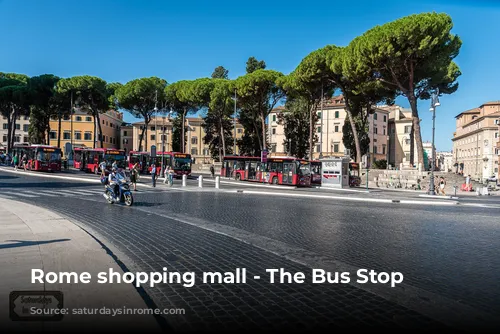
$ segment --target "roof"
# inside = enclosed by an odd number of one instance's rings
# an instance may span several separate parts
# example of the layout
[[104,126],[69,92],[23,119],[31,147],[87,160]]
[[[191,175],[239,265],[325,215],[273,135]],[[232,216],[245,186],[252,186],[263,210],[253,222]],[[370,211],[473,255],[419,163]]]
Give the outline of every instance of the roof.
[[454,117],[457,118],[462,115],[465,114],[479,114],[480,112],[480,108],[475,108],[468,110],[461,113]]
[[490,101],[485,103],[480,106],[481,107],[487,105],[500,105],[500,100],[498,101]]

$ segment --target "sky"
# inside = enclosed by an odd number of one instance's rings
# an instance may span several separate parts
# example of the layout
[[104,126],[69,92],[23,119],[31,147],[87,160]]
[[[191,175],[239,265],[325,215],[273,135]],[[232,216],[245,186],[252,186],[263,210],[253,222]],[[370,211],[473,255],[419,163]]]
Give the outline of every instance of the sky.
[[[455,116],[463,111],[477,107],[486,102],[500,100],[500,0],[396,0],[373,1],[367,0],[334,2],[321,0],[311,1],[231,1],[85,0],[0,0],[0,72],[15,72],[32,76],[51,73],[63,78],[79,75],[95,75],[107,81],[124,83],[135,78],[158,76],[170,83],[210,76],[214,68],[222,64],[228,70],[231,80],[245,74],[245,64],[250,55],[266,62],[267,68],[289,74],[307,54],[328,44],[346,46],[354,38],[371,28],[410,14],[435,11],[448,13],[454,21],[453,33],[458,34],[463,42],[459,56],[455,60],[462,71],[457,92],[440,98],[441,105],[436,111],[436,147],[438,151],[450,151],[452,147],[451,139],[455,130]],[[419,105],[423,141],[430,141],[432,134],[432,115],[429,111],[429,101],[420,101]],[[405,97],[396,100],[403,107],[409,106]],[[123,118],[130,122],[138,120],[126,112]]]

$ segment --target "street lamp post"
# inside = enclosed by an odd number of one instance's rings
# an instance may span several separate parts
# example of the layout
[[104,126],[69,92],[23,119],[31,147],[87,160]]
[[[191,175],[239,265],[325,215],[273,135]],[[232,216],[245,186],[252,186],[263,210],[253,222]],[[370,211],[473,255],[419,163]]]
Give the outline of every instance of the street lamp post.
[[436,93],[433,93],[431,97],[431,106],[430,110],[433,114],[432,121],[433,121],[432,136],[432,155],[431,172],[429,190],[429,195],[435,195],[435,183],[434,179],[435,159],[435,149],[434,145],[435,141],[435,110],[437,106],[440,106],[439,97],[438,99],[439,93],[439,89],[436,89]]
[[323,153],[322,155],[323,149],[322,151],[323,147],[323,84],[322,82],[321,93],[321,114],[320,131],[321,129],[320,136],[320,149],[319,158],[322,159],[323,157]]

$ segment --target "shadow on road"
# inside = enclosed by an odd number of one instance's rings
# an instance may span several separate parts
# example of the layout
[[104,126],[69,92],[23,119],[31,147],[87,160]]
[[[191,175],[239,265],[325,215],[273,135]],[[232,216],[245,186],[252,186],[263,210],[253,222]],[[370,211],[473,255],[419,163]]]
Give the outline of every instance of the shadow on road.
[[1,175],[0,178],[0,180],[12,179],[16,179],[20,177],[14,176],[7,176]]
[[21,247],[25,247],[37,245],[53,243],[58,242],[70,241],[72,239],[54,239],[56,240],[37,241],[33,241],[13,240],[7,240],[5,241],[10,241],[15,243],[6,244],[2,244],[0,245],[0,249],[14,248]]
[[[64,182],[33,182],[11,183],[7,183],[3,182],[0,184],[0,188],[59,188],[82,187],[95,187],[99,183],[90,183],[84,182],[86,183]],[[0,179],[5,178],[9,178],[7,177],[1,176]]]
[[163,205],[165,203],[157,203],[141,202],[134,202],[133,206],[142,207],[151,207]]

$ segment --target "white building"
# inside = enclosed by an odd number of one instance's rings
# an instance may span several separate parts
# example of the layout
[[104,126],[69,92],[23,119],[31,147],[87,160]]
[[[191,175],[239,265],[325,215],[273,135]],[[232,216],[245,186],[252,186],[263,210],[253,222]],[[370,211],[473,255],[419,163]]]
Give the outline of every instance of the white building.
[[[16,122],[15,131],[14,144],[21,143],[29,143],[29,137],[28,133],[29,129],[29,116],[18,116]],[[8,126],[7,119],[4,115],[2,118],[2,126],[0,130],[1,131],[0,135],[2,140],[0,146],[6,150],[7,146]]]

